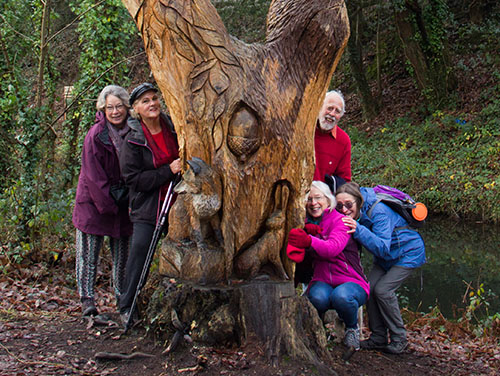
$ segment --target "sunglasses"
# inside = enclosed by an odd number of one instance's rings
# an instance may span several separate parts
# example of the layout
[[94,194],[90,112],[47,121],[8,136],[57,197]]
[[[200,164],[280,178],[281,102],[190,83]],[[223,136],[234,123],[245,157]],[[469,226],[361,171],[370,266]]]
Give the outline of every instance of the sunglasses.
[[347,210],[351,210],[353,208],[354,204],[354,202],[347,201],[344,203],[340,203],[342,202],[337,203],[336,208],[337,211],[342,211],[343,207],[346,207]]

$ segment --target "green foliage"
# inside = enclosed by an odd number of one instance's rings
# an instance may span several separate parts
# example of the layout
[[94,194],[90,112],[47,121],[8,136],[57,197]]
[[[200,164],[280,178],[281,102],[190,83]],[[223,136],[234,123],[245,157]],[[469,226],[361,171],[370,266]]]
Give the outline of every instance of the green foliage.
[[354,130],[350,131],[353,147],[353,175],[360,184],[370,186],[382,183],[399,187],[426,204],[432,213],[454,213],[458,216],[471,219],[473,218],[498,222],[500,218],[500,162],[498,158],[500,154],[500,121],[496,115],[500,109],[500,99],[495,99],[469,121],[438,111],[420,124],[407,118],[401,118],[379,130],[378,134],[368,137],[362,132]]
[[[0,167],[5,172],[0,179],[0,243],[8,245],[8,258],[13,262],[19,262],[27,257],[39,259],[44,257],[40,251],[66,247],[73,229],[71,222],[71,210],[74,198],[74,188],[66,184],[78,166],[64,164],[68,153],[79,153],[76,147],[70,144],[74,139],[68,130],[73,128],[54,121],[62,109],[55,105],[59,99],[55,94],[59,72],[53,67],[54,55],[62,56],[65,52],[54,48],[68,48],[63,44],[49,43],[46,63],[39,73],[38,64],[40,45],[40,32],[43,2],[8,0],[0,15],[0,48],[2,52],[0,56],[0,121],[2,125],[0,141]],[[80,46],[84,52],[80,56],[80,78],[74,95],[83,94],[78,109],[68,117],[70,121],[83,115],[84,129],[80,135],[82,139],[94,118],[96,96],[107,83],[127,84],[128,64],[116,64],[127,56],[131,37],[137,35],[137,30],[120,0],[106,0],[96,7],[94,1],[75,2],[74,11],[81,16],[77,29],[80,39]],[[63,19],[51,9],[51,24],[63,28],[74,17],[64,4],[67,19]],[[40,73],[44,74],[44,84],[42,88],[34,86]],[[42,104],[38,105],[35,99],[37,93],[41,94]],[[50,28],[48,37],[54,36],[57,32]],[[60,68],[68,69],[67,63]]]
[[82,16],[77,28],[81,51],[79,62],[80,77],[75,86],[74,96],[83,95],[77,105],[74,115],[82,118],[81,126],[82,130],[80,141],[90,127],[94,123],[95,107],[95,102],[99,93],[106,85],[114,84],[126,87],[131,83],[128,75],[129,69],[126,58],[134,53],[129,50],[132,38],[138,34],[137,28],[132,19],[120,0],[106,0],[96,7],[96,2],[92,0],[70,1],[71,7],[75,14]]
[[27,123],[33,116],[32,111],[29,107],[29,102],[32,97],[33,66],[37,64],[36,56],[37,46],[37,36],[31,36],[30,29],[38,25],[35,15],[39,13],[38,9],[32,6],[32,2],[16,2],[10,1],[5,4],[1,14],[0,31],[0,41],[3,52],[0,56],[1,77],[0,82],[0,122],[2,126],[2,137],[0,137],[0,166],[4,172],[0,178],[0,189],[8,186],[16,176],[16,171],[21,166],[16,166],[17,158],[15,158],[16,152],[19,148],[20,140],[18,140],[19,130],[31,126]]
[[265,41],[265,28],[266,18],[271,0],[242,0],[238,1],[232,0],[211,0],[215,6],[229,33],[234,36],[248,43]]
[[[4,125],[0,149],[5,155],[5,174],[0,184],[0,206],[5,213],[0,220],[0,233],[3,242],[12,244],[17,259],[21,255],[33,250],[32,238],[38,231],[38,218],[35,211],[45,192],[42,186],[46,177],[44,163],[47,163],[47,143],[51,141],[48,125],[51,115],[53,82],[50,78],[55,78],[57,74],[51,74],[44,82],[44,87],[36,88],[39,93],[47,92],[49,98],[38,107],[33,106],[35,93],[33,86],[38,74],[38,55],[40,47],[39,32],[41,21],[41,2],[19,2],[9,1],[2,16],[4,22],[0,28],[0,33],[3,52],[1,59],[2,72],[0,110],[0,121]],[[48,66],[43,66],[43,73],[49,73]],[[8,215],[9,211],[15,213],[12,217]]]
[[500,313],[491,314],[489,310],[491,300],[499,299],[497,295],[489,289],[485,290],[484,284],[480,282],[479,287],[475,288],[468,284],[467,292],[468,305],[463,317],[459,322],[465,321],[473,327],[473,332],[475,336],[480,337],[484,335],[490,335],[494,325],[498,325],[500,321]]
[[476,93],[463,93],[465,106],[475,100],[475,108],[482,106],[477,112],[466,112],[461,108],[457,110],[436,109],[437,105],[428,106],[421,102],[414,105],[414,112],[390,122],[369,136],[362,131],[350,127],[349,132],[353,145],[353,175],[363,186],[384,183],[400,187],[407,191],[426,204],[432,213],[445,213],[457,218],[476,219],[499,222],[500,180],[500,121],[497,116],[500,111],[500,57],[491,51],[498,51],[500,31],[497,20],[490,19],[480,25],[469,24],[456,25],[452,36],[458,40],[453,46],[458,60],[457,67],[467,79],[477,80],[482,89]]

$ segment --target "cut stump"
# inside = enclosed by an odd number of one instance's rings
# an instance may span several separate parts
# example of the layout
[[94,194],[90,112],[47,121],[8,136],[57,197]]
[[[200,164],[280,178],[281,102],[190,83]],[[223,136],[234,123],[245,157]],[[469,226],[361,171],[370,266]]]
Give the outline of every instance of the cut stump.
[[272,365],[277,366],[282,356],[288,356],[294,359],[303,361],[321,370],[321,374],[336,374],[326,366],[332,360],[328,351],[325,330],[316,310],[305,296],[298,296],[291,282],[261,281],[257,280],[232,286],[204,286],[165,277],[153,293],[147,308],[148,318],[156,332],[172,336],[181,329],[196,342],[229,347],[244,347],[248,345],[262,346],[263,352]]

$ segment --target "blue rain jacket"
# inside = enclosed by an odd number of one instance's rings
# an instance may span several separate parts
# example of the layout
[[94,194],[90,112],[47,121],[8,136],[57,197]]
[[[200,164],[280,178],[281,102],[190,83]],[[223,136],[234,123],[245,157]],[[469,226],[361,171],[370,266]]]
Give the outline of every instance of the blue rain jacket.
[[397,229],[399,227],[409,226],[406,220],[381,201],[375,206],[370,217],[366,214],[376,202],[376,194],[372,188],[361,187],[360,190],[364,200],[360,218],[354,234],[354,239],[360,242],[374,257],[374,262],[385,270],[389,270],[392,266],[396,265],[409,268],[418,268],[426,262],[424,241],[418,232],[407,228]]

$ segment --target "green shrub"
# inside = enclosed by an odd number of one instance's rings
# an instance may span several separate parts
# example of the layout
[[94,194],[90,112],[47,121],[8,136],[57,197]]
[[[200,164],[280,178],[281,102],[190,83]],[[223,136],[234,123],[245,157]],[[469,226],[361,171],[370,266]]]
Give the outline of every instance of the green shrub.
[[500,218],[500,160],[500,121],[497,116],[500,111],[500,99],[495,99],[469,121],[438,111],[419,125],[408,118],[401,118],[385,126],[375,135],[367,137],[365,133],[355,129],[349,130],[353,146],[352,162],[354,179],[362,185],[371,186],[378,184],[385,184],[399,187],[427,205],[431,213],[443,213],[466,219],[477,219],[498,222]]

